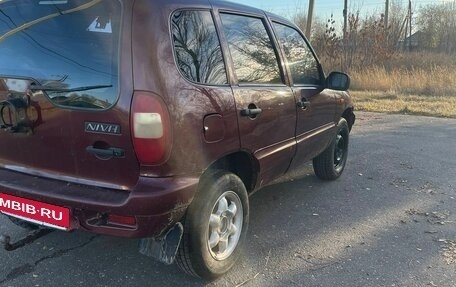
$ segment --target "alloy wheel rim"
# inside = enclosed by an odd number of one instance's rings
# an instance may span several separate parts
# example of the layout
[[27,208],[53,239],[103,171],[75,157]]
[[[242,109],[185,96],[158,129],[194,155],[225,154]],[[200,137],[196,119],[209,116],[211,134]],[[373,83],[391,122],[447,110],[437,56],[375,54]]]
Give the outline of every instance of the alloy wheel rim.
[[341,133],[337,134],[336,139],[334,154],[334,167],[337,169],[341,168],[343,166],[345,154],[346,152],[346,142]]
[[226,191],[218,198],[213,208],[209,219],[208,226],[209,226],[208,231],[207,243],[210,253],[215,260],[223,260],[229,257],[234,251],[239,241],[242,230],[243,220],[243,210],[240,198],[234,191]]

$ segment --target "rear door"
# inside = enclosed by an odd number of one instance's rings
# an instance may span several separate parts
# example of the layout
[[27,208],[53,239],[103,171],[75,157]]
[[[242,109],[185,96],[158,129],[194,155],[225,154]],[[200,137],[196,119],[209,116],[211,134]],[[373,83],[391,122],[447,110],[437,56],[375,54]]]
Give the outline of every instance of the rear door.
[[334,92],[330,90],[324,89],[324,76],[321,70],[317,59],[310,46],[302,35],[297,29],[281,23],[273,22],[274,31],[287,63],[288,72],[291,79],[291,86],[296,99],[297,107],[297,119],[296,132],[297,150],[296,155],[293,160],[292,167],[296,167],[318,155],[329,143],[332,139],[335,126],[335,101]]
[[114,188],[127,189],[135,184],[140,171],[131,144],[129,121],[129,105],[132,92],[131,77],[120,78],[120,70],[124,70],[124,75],[131,75],[131,64],[119,64],[130,62],[128,53],[120,53],[129,49],[128,39],[121,41],[122,30],[128,31],[127,17],[122,21],[122,4],[115,0],[31,1],[25,0],[1,1],[0,8],[0,98],[1,123],[0,138],[0,166],[4,168],[41,176]]
[[283,75],[279,64],[277,52],[274,46],[267,28],[267,22],[260,16],[243,15],[228,13],[220,13],[224,36],[227,41],[237,85],[232,85],[236,104],[241,143],[241,148],[252,152],[258,160],[260,171],[259,179],[260,185],[284,173],[288,168],[295,150],[295,139],[296,111],[295,102],[292,90],[284,84]]

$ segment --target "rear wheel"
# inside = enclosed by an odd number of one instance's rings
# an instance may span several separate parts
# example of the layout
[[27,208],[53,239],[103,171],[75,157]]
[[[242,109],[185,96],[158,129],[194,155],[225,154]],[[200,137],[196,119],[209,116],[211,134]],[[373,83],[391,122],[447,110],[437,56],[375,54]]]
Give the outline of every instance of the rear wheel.
[[313,159],[313,166],[315,174],[321,179],[326,180],[333,180],[339,177],[342,173],[345,167],[347,159],[348,153],[349,133],[349,129],[347,121],[343,118],[341,118],[337,126],[337,132],[329,147],[324,150],[320,155]]
[[184,224],[184,233],[176,258],[178,266],[188,274],[206,279],[213,279],[227,272],[237,260],[247,232],[249,214],[248,197],[246,189],[240,178],[231,173],[223,171],[217,171],[202,177],[199,190],[187,211]]

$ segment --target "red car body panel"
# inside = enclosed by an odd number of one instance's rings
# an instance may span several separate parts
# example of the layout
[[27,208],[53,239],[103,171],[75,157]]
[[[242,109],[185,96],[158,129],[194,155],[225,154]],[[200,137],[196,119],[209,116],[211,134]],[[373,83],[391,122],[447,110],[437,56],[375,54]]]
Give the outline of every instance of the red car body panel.
[[[71,229],[81,229],[96,233],[126,237],[141,237],[158,236],[182,218],[197,191],[200,176],[211,166],[221,166],[230,155],[245,155],[251,160],[252,180],[249,191],[255,190],[319,154],[327,147],[334,135],[335,126],[345,111],[354,109],[347,93],[320,88],[293,88],[285,70],[283,85],[265,86],[243,86],[236,82],[234,70],[227,52],[228,47],[222,37],[221,43],[229,84],[217,86],[197,84],[186,80],[176,66],[172,37],[170,33],[170,20],[172,13],[178,9],[203,9],[211,12],[218,29],[221,24],[218,14],[222,12],[246,14],[269,21],[285,22],[282,18],[267,14],[260,10],[226,2],[196,0],[192,1],[163,0],[155,1],[122,1],[122,21],[119,51],[119,97],[110,109],[96,111],[64,108],[50,102],[44,94],[33,94],[32,101],[39,115],[32,133],[12,133],[4,129],[0,131],[0,192],[47,203],[70,208],[72,217]],[[170,154],[161,165],[141,164],[135,153],[131,130],[131,106],[133,93],[144,91],[162,100],[170,117],[171,129]],[[114,124],[120,126],[121,134],[90,133],[83,129],[87,122]],[[125,156],[101,159],[86,151],[91,146],[120,148],[125,151]],[[127,226],[106,221],[109,214],[135,217],[136,225]],[[240,115],[252,103],[263,109],[262,114],[254,119]],[[311,102],[311,108],[304,110],[296,106],[304,98]],[[0,92],[0,101],[6,101],[8,92]]]

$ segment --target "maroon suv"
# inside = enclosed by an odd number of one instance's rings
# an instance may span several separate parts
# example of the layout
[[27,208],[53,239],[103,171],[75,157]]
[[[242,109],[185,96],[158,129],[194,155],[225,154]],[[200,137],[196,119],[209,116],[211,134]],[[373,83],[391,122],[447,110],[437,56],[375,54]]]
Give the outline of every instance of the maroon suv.
[[226,272],[234,264],[246,235],[249,218],[248,195],[278,177],[310,160],[318,178],[335,179],[341,175],[347,159],[349,132],[355,120],[352,102],[348,94],[349,77],[342,73],[332,73],[326,77],[316,55],[300,30],[286,19],[251,7],[216,0],[77,0],[53,1],[5,0],[0,2],[0,211],[17,224],[31,228],[39,225],[68,231],[79,229],[106,235],[144,238],[141,242],[142,252],[169,263],[176,257],[178,265],[187,273],[206,278],[213,278]]

